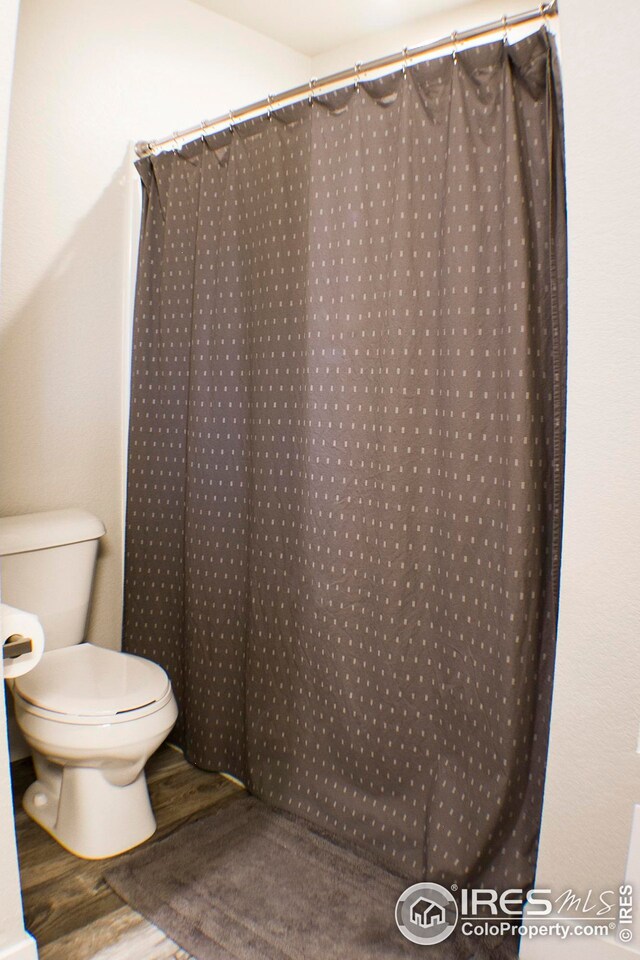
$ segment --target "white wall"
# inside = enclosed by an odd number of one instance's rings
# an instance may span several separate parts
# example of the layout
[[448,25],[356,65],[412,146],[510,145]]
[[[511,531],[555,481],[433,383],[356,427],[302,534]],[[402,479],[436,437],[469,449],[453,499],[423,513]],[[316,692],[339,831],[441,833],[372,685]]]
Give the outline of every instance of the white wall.
[[[34,942],[24,929],[14,825],[14,819],[9,771],[8,743],[4,721],[5,709],[5,685],[0,679],[0,960],[35,960],[37,953]],[[5,147],[8,128],[16,29],[18,14],[18,0],[5,0],[0,6],[0,245],[1,249],[6,152]]]
[[[358,62],[363,63],[369,60],[447,36],[454,30],[459,32],[478,25],[499,20],[506,13],[512,15],[529,10],[538,5],[528,0],[475,0],[464,5],[452,4],[452,9],[444,9],[425,18],[367,35],[357,40],[337,47],[313,58],[313,76],[319,77],[341,70]],[[510,28],[509,37],[514,40],[533,29],[529,24],[518,28]],[[495,40],[498,35],[492,33],[488,39]]]
[[[603,11],[602,0],[561,0],[569,225],[569,372],[565,519],[558,650],[551,738],[537,884],[555,890],[616,888],[624,879],[634,803],[640,803],[640,757],[636,751],[640,721],[640,591],[638,501],[640,486],[640,188],[640,126],[638,122],[640,98],[640,11],[636,0],[618,0]],[[522,949],[524,960],[601,960],[626,956],[621,947],[578,939],[563,944],[540,939]],[[640,911],[640,889],[636,890],[636,912]]]
[[90,628],[90,640],[115,648],[121,640],[124,407],[131,288],[130,275],[131,241],[137,242],[137,223],[132,227],[132,197],[137,208],[139,192],[130,149],[131,141],[161,135],[309,78],[308,58],[185,0],[22,0],[20,11],[10,126],[4,231],[3,296],[0,318],[0,463],[0,515],[78,505],[93,511],[104,520],[108,533],[102,544]]

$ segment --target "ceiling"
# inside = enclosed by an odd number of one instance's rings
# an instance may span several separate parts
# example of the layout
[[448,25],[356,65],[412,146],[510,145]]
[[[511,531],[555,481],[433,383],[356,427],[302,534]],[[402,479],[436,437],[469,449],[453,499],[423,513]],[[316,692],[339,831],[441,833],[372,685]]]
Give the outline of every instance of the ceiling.
[[308,56],[315,56],[334,49],[368,34],[402,25],[464,4],[466,0],[320,0],[314,3],[309,0],[196,0],[200,5],[272,38]]

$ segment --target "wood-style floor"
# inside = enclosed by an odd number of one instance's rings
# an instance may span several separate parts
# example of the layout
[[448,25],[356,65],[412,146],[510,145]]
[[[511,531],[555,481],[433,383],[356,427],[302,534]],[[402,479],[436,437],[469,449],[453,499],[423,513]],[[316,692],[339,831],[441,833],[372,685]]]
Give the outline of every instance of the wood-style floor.
[[[35,777],[30,759],[12,764],[16,824],[26,927],[36,939],[41,960],[191,960],[190,955],[181,949],[161,931],[123,903],[102,878],[106,866],[118,860],[87,861],[77,858],[66,851],[43,830],[27,817],[21,806],[22,794]],[[206,815],[214,805],[226,802],[242,793],[241,787],[219,775],[205,772],[192,767],[177,750],[164,745],[150,760],[146,769],[152,803],[158,823],[157,833],[146,843],[153,843],[184,823]]]
[[[77,858],[66,851],[26,815],[21,806],[22,794],[35,777],[30,759],[12,764],[12,772],[17,835],[26,926],[38,943],[40,960],[197,960],[121,900],[102,879],[106,866],[118,860],[87,861]],[[146,770],[150,793],[158,825],[157,831],[147,843],[157,842],[182,824],[204,816],[216,805],[226,804],[243,795],[243,788],[218,774],[208,773],[191,766],[178,750],[165,745],[149,761]],[[510,949],[497,953],[501,957],[512,956]]]

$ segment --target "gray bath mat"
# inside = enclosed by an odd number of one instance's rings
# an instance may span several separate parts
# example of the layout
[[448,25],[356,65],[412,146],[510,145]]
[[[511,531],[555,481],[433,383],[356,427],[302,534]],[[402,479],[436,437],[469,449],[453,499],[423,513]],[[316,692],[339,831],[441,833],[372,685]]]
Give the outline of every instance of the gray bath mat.
[[494,950],[456,934],[438,946],[413,945],[400,934],[393,917],[396,900],[408,882],[310,831],[303,823],[272,810],[253,797],[245,797],[181,829],[169,837],[125,857],[105,874],[108,882],[121,897],[199,960],[403,960],[407,958],[442,960],[506,960],[516,955],[505,945]]

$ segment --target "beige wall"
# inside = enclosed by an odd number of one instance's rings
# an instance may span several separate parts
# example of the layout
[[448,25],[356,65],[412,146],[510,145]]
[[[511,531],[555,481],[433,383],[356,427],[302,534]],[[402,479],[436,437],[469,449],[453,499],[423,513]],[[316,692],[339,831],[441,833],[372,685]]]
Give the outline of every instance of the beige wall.
[[[9,765],[7,734],[4,723],[5,707],[5,684],[0,679],[0,960],[34,960],[37,956],[35,945],[24,929],[15,836]],[[6,151],[6,132],[8,127],[16,28],[18,15],[18,0],[5,0],[0,6],[0,244],[1,248]]]
[[4,231],[3,295],[0,319],[0,406],[3,411],[0,440],[0,511],[2,515],[77,505],[97,513],[109,531],[102,544],[90,628],[91,640],[115,648],[120,643],[125,380],[131,300],[131,244],[136,242],[139,189],[131,163],[131,141],[166,133],[308,78],[308,58],[185,0],[22,0],[20,11],[9,140]]
[[[560,24],[562,29],[569,219],[569,369],[566,501],[557,667],[549,760],[537,884],[555,890],[617,888],[624,878],[634,802],[640,804],[640,757],[636,751],[640,724],[640,591],[638,501],[640,486],[640,189],[637,181],[640,170],[640,9],[636,0],[620,0],[603,8],[601,0],[561,0]],[[625,955],[619,946],[577,940],[560,943],[541,939],[521,950],[525,960],[602,960]],[[640,888],[636,892],[636,911],[640,910]]]
[[[313,58],[313,76],[318,77],[337,71],[354,64],[372,59],[450,35],[454,29],[459,32],[481,24],[500,20],[505,12],[511,15],[532,9],[536,4],[529,0],[476,0],[467,4],[452,3],[449,9],[446,3],[442,4],[443,9],[425,18],[363,36],[361,39],[337,47]],[[531,24],[510,29],[510,38],[515,39],[532,30]],[[493,34],[490,39],[495,40],[497,35]]]

